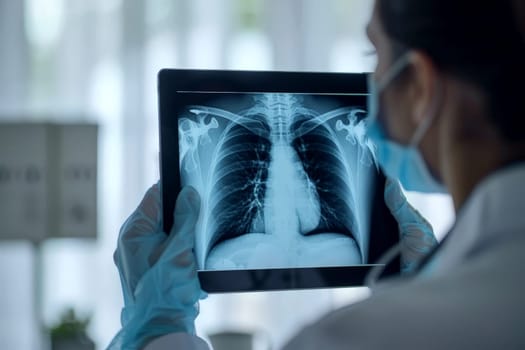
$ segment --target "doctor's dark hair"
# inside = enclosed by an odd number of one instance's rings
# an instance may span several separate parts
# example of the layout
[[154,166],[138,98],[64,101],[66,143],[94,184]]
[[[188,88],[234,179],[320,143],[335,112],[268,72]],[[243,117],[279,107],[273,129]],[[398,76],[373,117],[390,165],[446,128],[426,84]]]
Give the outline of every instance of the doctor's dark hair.
[[385,31],[392,41],[394,54],[399,55],[410,49],[417,49],[426,53],[439,68],[477,85],[487,94],[490,118],[504,138],[512,141],[525,140],[525,95],[524,91],[525,79],[525,0],[378,0],[378,11]]

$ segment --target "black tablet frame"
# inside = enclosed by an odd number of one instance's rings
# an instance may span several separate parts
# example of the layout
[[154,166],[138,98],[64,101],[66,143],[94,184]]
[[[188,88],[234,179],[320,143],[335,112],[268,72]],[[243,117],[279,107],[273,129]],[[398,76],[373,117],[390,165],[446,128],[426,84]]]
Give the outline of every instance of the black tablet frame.
[[[181,189],[178,145],[178,120],[173,115],[180,105],[176,91],[192,91],[255,92],[329,94],[346,94],[350,91],[361,91],[367,94],[367,82],[366,73],[331,73],[309,72],[255,71],[169,69],[162,69],[158,76],[160,154],[160,166],[163,226],[164,232],[170,232],[173,222],[173,214],[176,198]],[[209,293],[273,290],[346,287],[363,285],[366,274],[373,265],[354,266],[268,269],[254,270],[203,270],[198,272],[202,288]],[[385,176],[378,170],[374,187],[373,196],[368,257],[370,261],[377,261],[384,252],[399,241],[398,225],[386,206],[383,199]],[[400,273],[400,261],[397,259],[386,268],[382,276],[390,276]]]

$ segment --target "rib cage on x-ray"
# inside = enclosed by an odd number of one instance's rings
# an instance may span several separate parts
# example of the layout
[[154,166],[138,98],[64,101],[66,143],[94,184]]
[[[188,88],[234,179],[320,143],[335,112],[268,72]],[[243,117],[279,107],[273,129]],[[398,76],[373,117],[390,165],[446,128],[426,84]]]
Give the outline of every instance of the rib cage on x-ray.
[[343,161],[343,156],[330,131],[324,124],[318,125],[312,121],[312,116],[306,115],[299,115],[292,125],[292,129],[296,134],[292,142],[293,147],[297,153],[308,179],[314,184],[320,205],[320,214],[319,223],[314,229],[309,231],[308,234],[328,232],[340,233],[354,237],[353,231],[357,233],[357,223],[354,216],[355,207],[352,192],[349,186],[350,177]]
[[265,119],[264,115],[259,114],[250,116],[240,124],[233,124],[225,134],[225,138],[217,157],[217,162],[212,173],[213,182],[210,195],[210,248],[221,241],[251,232],[264,232],[264,206],[266,190],[268,182],[268,171],[271,159],[270,127]]
[[[203,182],[206,211],[201,224],[202,230],[207,237],[203,240],[206,246],[201,254],[205,256],[215,246],[223,241],[249,233],[310,235],[325,233],[339,233],[353,238],[359,246],[359,221],[356,216],[355,187],[351,186],[353,178],[335,132],[327,122],[337,117],[347,117],[348,123],[338,120],[336,129],[340,132],[348,131],[357,121],[352,116],[356,108],[346,107],[322,114],[303,106],[301,96],[290,94],[255,94],[253,107],[241,112],[234,113],[218,108],[202,106],[191,106],[191,112],[201,120],[201,125],[209,132],[214,129],[220,130],[217,144],[209,160],[208,176]],[[181,124],[188,121],[181,117]]]

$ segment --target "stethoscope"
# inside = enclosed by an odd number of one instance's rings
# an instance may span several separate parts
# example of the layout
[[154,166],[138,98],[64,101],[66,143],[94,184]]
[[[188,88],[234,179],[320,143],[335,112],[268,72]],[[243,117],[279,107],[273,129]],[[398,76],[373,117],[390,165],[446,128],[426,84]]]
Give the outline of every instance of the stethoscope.
[[[365,285],[371,289],[373,289],[381,279],[381,276],[389,264],[393,262],[401,256],[403,242],[399,242],[386,251],[377,262],[377,265],[372,268],[365,278]],[[444,244],[451,235],[454,230],[456,222],[452,227],[441,241],[441,242],[434,246],[430,252],[421,259],[413,270],[401,276],[406,278],[412,278],[418,275],[428,267],[438,252],[443,248]]]

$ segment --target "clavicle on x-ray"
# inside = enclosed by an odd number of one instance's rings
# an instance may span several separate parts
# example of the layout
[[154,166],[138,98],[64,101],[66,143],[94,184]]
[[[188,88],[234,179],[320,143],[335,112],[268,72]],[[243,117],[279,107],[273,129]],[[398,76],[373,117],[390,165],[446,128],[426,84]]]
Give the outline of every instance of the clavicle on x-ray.
[[365,112],[362,108],[344,105],[333,96],[284,93],[231,93],[223,94],[201,93],[209,96],[206,105],[189,105],[179,117],[179,141],[181,184],[195,186],[201,197],[201,210],[197,228],[195,249],[200,269],[250,269],[358,265],[366,263],[369,237],[370,192],[374,173],[376,169],[370,143],[365,136]]

